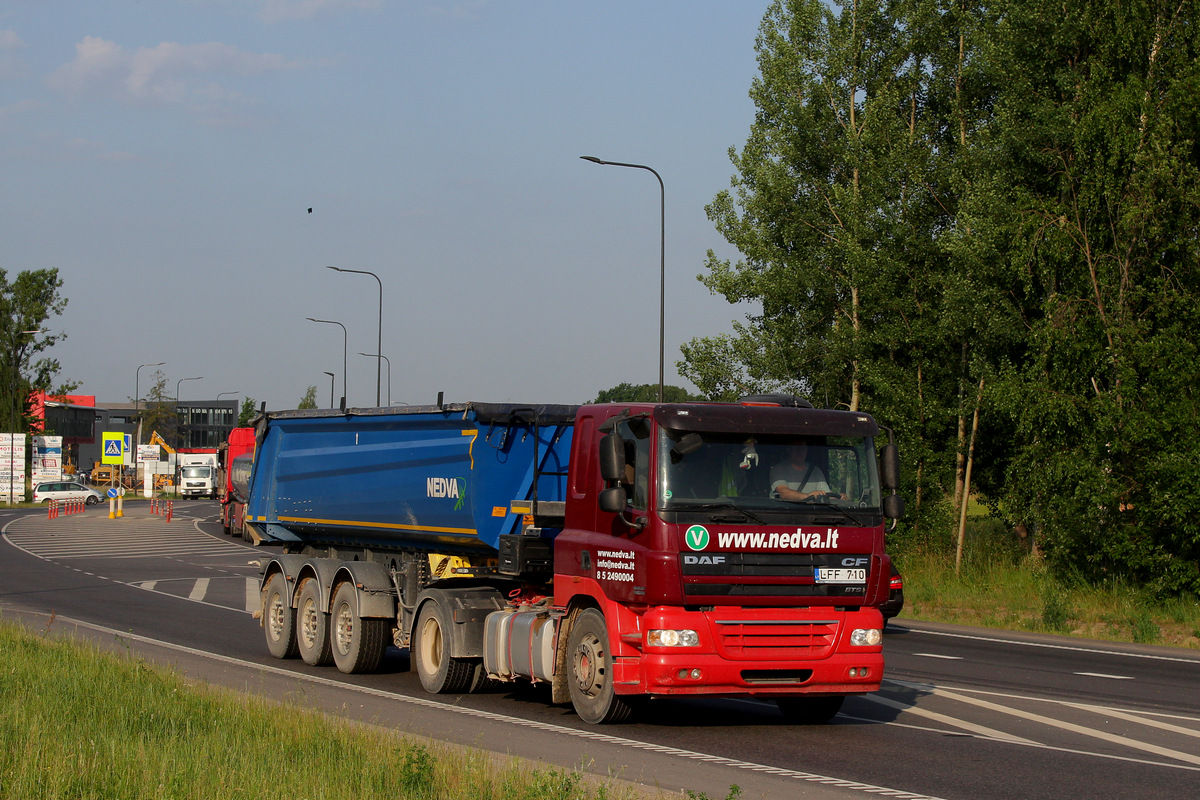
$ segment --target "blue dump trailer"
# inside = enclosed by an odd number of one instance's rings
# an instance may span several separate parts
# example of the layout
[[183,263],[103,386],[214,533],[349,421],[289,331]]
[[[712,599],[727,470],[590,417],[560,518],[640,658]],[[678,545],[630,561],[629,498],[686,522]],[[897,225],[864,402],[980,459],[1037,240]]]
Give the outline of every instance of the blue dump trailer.
[[554,703],[571,702],[582,719],[595,723],[625,720],[636,696],[752,695],[775,701],[782,712],[798,720],[824,720],[837,713],[845,694],[878,690],[883,667],[879,605],[887,598],[890,567],[883,548],[884,520],[900,515],[894,445],[883,446],[883,470],[877,469],[874,420],[866,414],[815,409],[802,400],[774,396],[727,404],[612,404],[581,406],[472,403],[424,407],[273,412],[258,418],[244,525],[255,542],[272,548],[262,560],[262,624],[271,654],[355,672],[374,670],[389,645],[405,649],[426,690],[441,693],[476,691],[500,681],[548,682]]

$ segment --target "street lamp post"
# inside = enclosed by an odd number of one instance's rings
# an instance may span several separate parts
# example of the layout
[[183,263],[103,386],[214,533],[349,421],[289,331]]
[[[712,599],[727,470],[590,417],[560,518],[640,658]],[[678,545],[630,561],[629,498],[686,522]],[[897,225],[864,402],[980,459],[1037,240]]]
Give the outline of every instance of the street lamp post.
[[334,372],[324,371],[324,374],[328,375],[331,379],[331,393],[330,408],[333,409],[334,407],[334,388],[336,377]]
[[347,334],[346,327],[341,323],[336,321],[319,319],[308,317],[307,320],[319,323],[332,324],[337,325],[342,328],[344,337],[343,358],[343,394],[342,398],[343,404],[347,403],[348,392],[346,383],[348,355],[347,344]]
[[657,178],[660,185],[660,318],[659,345],[659,373],[658,377],[659,391],[659,402],[663,402],[664,396],[665,313],[665,187],[661,177],[657,171],[646,165],[606,161],[593,156],[579,156],[583,160],[602,165],[608,165],[640,169],[651,172]]
[[[382,351],[382,314],[383,304],[382,300],[383,296],[382,283],[380,279],[375,273],[363,270],[350,269],[333,266],[327,266],[327,268],[338,272],[370,275],[376,279],[379,286],[379,306],[377,350]],[[381,404],[381,369],[377,360],[377,392],[376,405],[378,408]]]
[[162,366],[166,362],[158,362],[140,365],[135,372],[135,418],[137,421],[136,433],[137,443],[140,447],[141,442],[140,437],[142,422],[140,415],[140,369],[144,367],[149,367]]
[[[177,390],[175,398],[175,405],[176,415],[182,419],[180,412],[180,384],[185,381],[194,380],[199,380],[203,379],[203,376],[182,378],[177,381]],[[180,447],[188,445],[183,444],[184,440],[182,427],[182,421],[180,425],[179,435]]]
[[[235,391],[219,393],[216,398],[216,402],[218,406],[214,413],[219,413],[219,405],[222,397],[226,395],[237,395],[241,392]],[[230,431],[236,424],[237,419],[236,410],[236,401],[234,411],[230,416],[231,421],[229,425]],[[214,418],[213,425],[219,429],[225,427],[221,425]]]
[[390,359],[389,359],[381,354],[377,354],[361,353],[360,351],[359,355],[372,358],[381,359],[387,363],[388,385],[388,406],[391,407],[390,385],[391,387],[390,368]]

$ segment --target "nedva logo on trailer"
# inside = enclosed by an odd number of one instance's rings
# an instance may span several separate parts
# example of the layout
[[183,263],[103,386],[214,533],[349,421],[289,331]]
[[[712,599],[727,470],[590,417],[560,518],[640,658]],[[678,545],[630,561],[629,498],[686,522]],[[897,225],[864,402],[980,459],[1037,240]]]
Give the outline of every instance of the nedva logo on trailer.
[[456,499],[454,510],[462,510],[466,497],[466,484],[464,478],[428,477],[427,482],[427,497],[434,498],[452,498]]

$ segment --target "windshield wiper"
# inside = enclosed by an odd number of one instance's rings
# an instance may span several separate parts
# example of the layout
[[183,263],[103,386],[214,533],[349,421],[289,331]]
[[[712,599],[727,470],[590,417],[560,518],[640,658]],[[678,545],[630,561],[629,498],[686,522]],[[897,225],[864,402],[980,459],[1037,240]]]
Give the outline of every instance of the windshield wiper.
[[[701,510],[722,509],[731,509],[746,517],[760,523],[765,523],[762,518],[745,507],[739,504],[734,500],[729,498],[723,500],[685,505],[683,509],[690,510],[697,509]],[[717,522],[735,522],[740,520],[724,518],[720,515],[715,514],[710,517],[710,521]]]

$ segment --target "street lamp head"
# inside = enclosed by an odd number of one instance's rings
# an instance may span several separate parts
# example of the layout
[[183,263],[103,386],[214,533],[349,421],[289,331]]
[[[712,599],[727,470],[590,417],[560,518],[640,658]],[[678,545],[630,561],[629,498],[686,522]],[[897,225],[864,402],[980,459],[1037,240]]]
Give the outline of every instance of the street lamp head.
[[581,159],[587,161],[594,163],[603,165],[608,163],[594,156],[580,156]]

